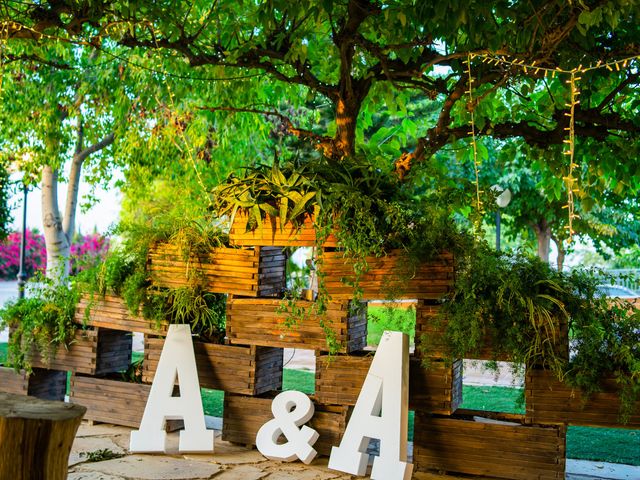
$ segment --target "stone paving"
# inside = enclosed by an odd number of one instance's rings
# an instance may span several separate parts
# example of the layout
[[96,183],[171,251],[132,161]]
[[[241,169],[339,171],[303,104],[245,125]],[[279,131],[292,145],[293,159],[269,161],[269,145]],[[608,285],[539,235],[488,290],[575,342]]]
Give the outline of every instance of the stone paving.
[[[265,458],[256,450],[222,441],[220,437],[220,419],[207,418],[209,428],[216,427],[215,452],[211,454],[179,454],[177,450],[179,432],[167,434],[167,455],[128,454],[130,428],[102,424],[90,425],[84,422],[78,431],[69,460],[69,480],[261,480],[342,480],[363,478],[328,470],[326,457],[316,458],[309,467],[300,462],[286,463],[271,461]],[[595,462],[568,460],[566,480],[636,480],[640,479],[640,467],[635,467]],[[463,480],[462,477],[423,473],[413,474],[413,480]],[[88,460],[88,453],[106,451],[123,457],[96,461]]]
[[[168,434],[168,454],[160,455],[127,454],[130,428],[107,425],[97,425],[93,426],[83,423],[79,430],[70,456],[68,480],[260,480],[343,480],[361,478],[327,469],[327,457],[316,458],[308,467],[299,462],[285,463],[271,461],[263,457],[258,451],[220,440],[220,431],[216,431],[215,454],[177,454],[178,432]],[[99,451],[105,449],[115,454],[123,454],[123,457],[94,462],[88,461],[86,453]],[[412,478],[416,480],[461,480],[459,477],[417,473]]]

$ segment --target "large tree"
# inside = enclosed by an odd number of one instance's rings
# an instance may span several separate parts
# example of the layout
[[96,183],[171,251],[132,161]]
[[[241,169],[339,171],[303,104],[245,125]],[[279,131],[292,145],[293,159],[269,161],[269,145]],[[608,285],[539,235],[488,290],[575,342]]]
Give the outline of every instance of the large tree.
[[[17,3],[6,9],[5,36],[40,41],[44,34],[55,34],[103,48],[107,38],[129,47],[145,49],[159,61],[178,56],[188,62],[179,68],[196,74],[230,78],[226,92],[214,101],[203,99],[199,108],[210,113],[209,121],[216,126],[224,116],[266,115],[278,120],[287,132],[312,145],[336,163],[354,155],[364,155],[372,162],[395,163],[398,174],[403,177],[415,164],[429,161],[443,147],[475,134],[500,139],[518,138],[543,150],[564,144],[572,117],[576,136],[583,141],[576,150],[576,163],[586,162],[631,195],[639,191],[638,160],[639,106],[637,60],[582,72],[582,67],[640,55],[640,4],[623,0],[500,2],[471,0],[456,2],[371,1],[361,0],[288,2],[218,1],[143,1],[135,3],[105,0],[101,2],[46,2],[36,5]],[[319,125],[311,115],[302,124],[290,115],[290,108],[304,102],[330,106],[331,122]],[[374,132],[376,115],[385,108],[404,116],[401,136],[393,131]],[[418,94],[437,101],[437,113],[425,125],[407,105]],[[558,155],[541,159],[560,178],[568,176],[569,160],[556,149]],[[579,103],[570,106],[569,73],[548,74],[555,69],[575,72]],[[487,55],[496,55],[501,61],[488,61]],[[614,153],[624,151],[624,162]]]

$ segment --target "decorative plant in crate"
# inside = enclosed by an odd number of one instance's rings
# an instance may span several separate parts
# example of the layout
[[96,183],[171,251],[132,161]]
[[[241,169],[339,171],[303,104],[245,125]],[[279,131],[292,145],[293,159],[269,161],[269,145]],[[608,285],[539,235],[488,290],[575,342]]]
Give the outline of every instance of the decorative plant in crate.
[[[606,298],[599,291],[598,284],[603,282],[602,274],[590,271],[575,269],[567,273],[558,272],[539,260],[522,254],[496,252],[485,244],[479,243],[459,260],[455,286],[440,309],[440,321],[445,324],[445,343],[452,358],[463,358],[482,347],[488,340],[496,356],[504,355],[518,365],[537,365],[551,370],[556,378],[588,395],[599,390],[602,381],[613,376],[619,384],[623,416],[629,413],[640,396],[640,311],[628,302]],[[425,337],[422,344],[428,354],[429,338]]]
[[30,285],[28,297],[23,299],[7,303],[0,311],[0,330],[9,329],[11,333],[9,338],[8,351],[8,364],[12,366],[17,370],[23,369],[30,373],[32,369],[31,355],[34,350],[38,352],[45,362],[49,361],[60,345],[68,346],[73,339],[76,329],[73,319],[78,296],[78,292],[75,281],[72,279],[69,284],[55,282],[38,275]]
[[[224,242],[225,236],[216,228],[205,222],[187,221],[159,215],[145,223],[121,225],[118,230],[123,243],[109,252],[105,260],[93,270],[82,273],[83,289],[94,302],[109,293],[122,297],[132,315],[139,315],[155,323],[158,328],[164,323],[190,323],[194,333],[204,339],[219,342],[224,331],[225,295],[207,292],[203,287],[198,269],[191,269],[188,280],[183,286],[176,288],[159,288],[153,285],[147,269],[148,252],[155,244],[162,243],[174,245],[182,257],[188,259],[192,256],[216,248]],[[90,300],[84,314],[88,320],[93,304]]]

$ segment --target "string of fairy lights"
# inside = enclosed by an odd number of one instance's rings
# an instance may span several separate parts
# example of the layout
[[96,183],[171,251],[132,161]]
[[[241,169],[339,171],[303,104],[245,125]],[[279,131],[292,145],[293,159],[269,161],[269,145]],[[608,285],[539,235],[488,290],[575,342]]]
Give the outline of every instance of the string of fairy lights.
[[[624,71],[640,59],[640,54],[616,60],[600,60],[586,66],[580,65],[571,69],[543,66],[534,61],[528,63],[526,60],[504,54],[469,52],[466,57],[464,74],[467,78],[467,88],[465,92],[468,99],[467,108],[469,112],[469,134],[471,138],[472,157],[475,177],[474,182],[476,193],[474,202],[480,219],[484,211],[484,204],[482,200],[483,191],[480,186],[480,172],[481,164],[478,152],[477,136],[474,111],[477,101],[474,97],[474,81],[472,67],[473,59],[478,59],[483,63],[514,69],[520,69],[524,74],[534,77],[554,78],[559,75],[570,77],[566,81],[569,87],[569,101],[565,106],[570,110],[565,114],[569,119],[568,126],[564,128],[566,135],[563,154],[568,157],[567,174],[562,177],[567,193],[567,203],[564,207],[568,212],[568,225],[566,226],[569,242],[575,233],[573,226],[579,215],[575,213],[575,196],[580,190],[578,179],[573,173],[581,166],[576,163],[575,111],[580,102],[579,82],[583,73],[603,69],[613,72]],[[133,67],[155,72],[159,74],[193,80],[214,81],[243,80],[264,74],[250,74],[242,77],[216,78],[202,78],[176,74],[166,71],[157,71],[149,67],[131,62],[112,53],[106,52],[114,58],[125,62]],[[2,92],[2,78],[5,42],[8,38],[9,22],[1,22],[0,27],[0,92]],[[35,30],[25,25],[18,25],[20,29],[30,30],[40,38],[54,39],[75,43],[87,44],[87,42],[79,42],[50,35]],[[18,24],[12,24],[13,28]]]
[[633,56],[613,61],[600,61],[586,66],[580,65],[574,69],[553,68],[537,65],[535,61],[528,63],[524,60],[511,58],[505,55],[468,53],[466,61],[467,89],[470,131],[475,177],[474,185],[476,189],[476,206],[479,219],[483,213],[483,204],[480,197],[483,192],[480,188],[479,177],[480,163],[477,154],[478,150],[474,115],[475,103],[473,87],[472,62],[476,58],[490,65],[501,65],[505,67],[521,69],[525,74],[535,77],[554,78],[558,75],[569,76],[566,82],[569,87],[569,101],[566,105],[568,112],[564,114],[569,117],[568,126],[563,128],[566,132],[563,154],[568,157],[567,174],[562,177],[567,193],[567,203],[562,207],[568,210],[567,241],[571,242],[575,234],[574,221],[580,217],[575,211],[575,196],[580,190],[578,179],[575,175],[576,169],[580,168],[575,159],[576,140],[575,131],[575,116],[576,108],[580,102],[580,94],[579,83],[584,73],[601,69],[619,72],[625,70],[640,59],[640,55]]
[[480,223],[483,211],[483,203],[481,199],[481,195],[483,192],[480,188],[479,174],[480,164],[478,154],[478,147],[476,139],[475,122],[475,117],[474,113],[475,109],[473,94],[473,86],[474,80],[472,75],[471,64],[472,59],[471,54],[468,54],[466,63],[467,85],[466,93],[468,96],[468,103],[470,115],[470,129],[469,133],[472,139],[471,145],[472,147],[472,155],[475,177],[474,184],[476,188],[476,199],[475,201],[478,214],[478,220],[476,223],[476,228],[478,231],[481,227]]

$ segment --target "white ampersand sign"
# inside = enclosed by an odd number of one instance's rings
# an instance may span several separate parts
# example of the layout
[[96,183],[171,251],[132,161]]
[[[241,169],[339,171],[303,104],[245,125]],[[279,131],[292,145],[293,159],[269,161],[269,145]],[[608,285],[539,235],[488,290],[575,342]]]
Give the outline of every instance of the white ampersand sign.
[[[289,462],[299,459],[306,464],[310,463],[318,453],[313,447],[319,436],[318,432],[306,425],[298,428],[312,418],[314,414],[314,406],[308,396],[298,391],[285,391],[276,396],[272,403],[272,411],[274,418],[263,425],[258,432],[256,438],[256,445],[261,454],[270,459]],[[278,439],[283,434],[288,442],[278,444]]]

